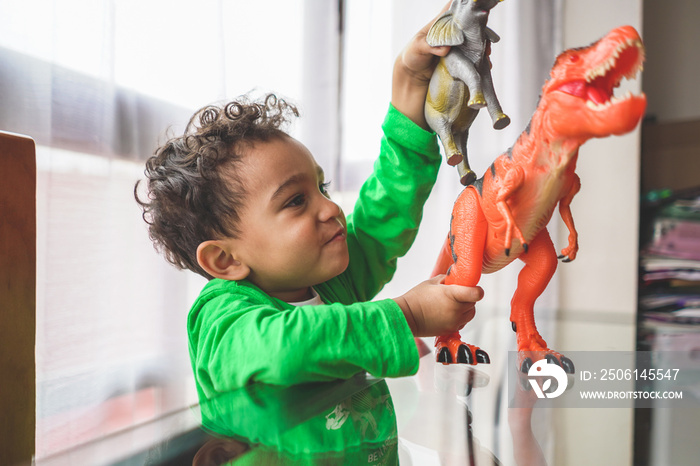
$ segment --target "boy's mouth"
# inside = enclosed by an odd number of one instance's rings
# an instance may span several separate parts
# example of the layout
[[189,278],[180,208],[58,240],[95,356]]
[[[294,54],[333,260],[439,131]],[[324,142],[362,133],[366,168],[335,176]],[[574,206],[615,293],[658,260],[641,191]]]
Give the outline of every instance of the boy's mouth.
[[338,229],[326,243],[327,244],[331,243],[337,240],[345,240],[346,235],[345,230],[346,229],[342,227]]

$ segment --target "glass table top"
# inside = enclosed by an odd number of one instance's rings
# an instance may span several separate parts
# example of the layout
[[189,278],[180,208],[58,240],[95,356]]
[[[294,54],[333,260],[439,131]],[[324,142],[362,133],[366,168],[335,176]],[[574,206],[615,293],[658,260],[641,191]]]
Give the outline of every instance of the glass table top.
[[[257,384],[224,395],[204,405],[198,405],[54,457],[36,461],[40,465],[69,464],[123,464],[264,465],[268,464],[473,465],[568,465],[697,464],[700,448],[696,438],[700,422],[700,333],[695,328],[646,328],[647,350],[635,352],[636,322],[624,317],[570,315],[544,325],[556,344],[551,344],[574,361],[577,370],[561,379],[555,377],[534,378],[522,370],[523,356],[514,351],[514,337],[507,318],[482,319],[461,335],[467,343],[476,339],[490,353],[491,363],[474,366],[436,363],[433,353],[422,357],[419,372],[411,377],[383,380],[361,373],[347,380],[282,387]],[[569,401],[606,371],[605,377],[621,377],[603,389],[628,394],[612,401],[594,400],[582,405]],[[683,400],[636,399],[630,394],[657,392],[664,390],[682,391]],[[566,388],[557,405],[546,396],[557,391],[562,382]],[[675,379],[664,378],[671,364],[678,370]],[[115,451],[125,453],[118,460],[103,461]],[[661,365],[663,370],[652,382],[648,376]],[[428,352],[433,342],[424,339]]]

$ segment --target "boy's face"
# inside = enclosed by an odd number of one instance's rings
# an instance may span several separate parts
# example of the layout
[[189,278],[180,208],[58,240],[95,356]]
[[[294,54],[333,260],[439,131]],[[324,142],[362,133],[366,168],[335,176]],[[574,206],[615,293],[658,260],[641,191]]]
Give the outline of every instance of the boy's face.
[[346,219],[340,207],[329,199],[324,184],[324,174],[306,147],[297,140],[287,136],[266,142],[258,142],[246,151],[240,173],[247,193],[239,224],[241,233],[238,238],[232,239],[236,258],[250,269],[248,279],[270,295],[289,302],[300,301],[309,297],[309,287],[326,281],[342,273],[348,267],[349,257],[346,239]]

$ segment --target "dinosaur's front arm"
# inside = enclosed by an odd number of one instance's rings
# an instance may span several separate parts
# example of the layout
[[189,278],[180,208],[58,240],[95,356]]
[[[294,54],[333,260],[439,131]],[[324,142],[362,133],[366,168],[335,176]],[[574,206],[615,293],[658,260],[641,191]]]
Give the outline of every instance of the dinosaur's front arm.
[[515,220],[510,207],[507,202],[510,197],[518,190],[525,180],[525,174],[522,166],[515,166],[510,169],[506,173],[496,199],[496,205],[499,211],[506,221],[505,242],[505,252],[507,256],[510,254],[513,234],[519,239],[526,251],[528,246],[522,233]]
[[574,174],[571,188],[565,197],[560,200],[559,207],[561,217],[569,231],[568,242],[568,246],[561,251],[562,255],[558,257],[565,262],[570,262],[575,259],[578,251],[578,234],[574,225],[573,217],[571,212],[570,205],[574,197],[579,191],[581,187],[580,179],[578,175]]

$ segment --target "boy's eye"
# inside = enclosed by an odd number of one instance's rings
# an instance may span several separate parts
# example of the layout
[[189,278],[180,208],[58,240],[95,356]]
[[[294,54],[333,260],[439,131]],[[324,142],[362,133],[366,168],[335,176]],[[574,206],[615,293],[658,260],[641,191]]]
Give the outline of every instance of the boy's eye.
[[325,182],[320,184],[319,187],[320,192],[326,196],[328,197],[328,188],[329,188],[331,184],[330,181],[329,182]]
[[295,207],[304,205],[304,204],[306,200],[305,196],[302,194],[301,194],[294,196],[286,205],[286,207]]

